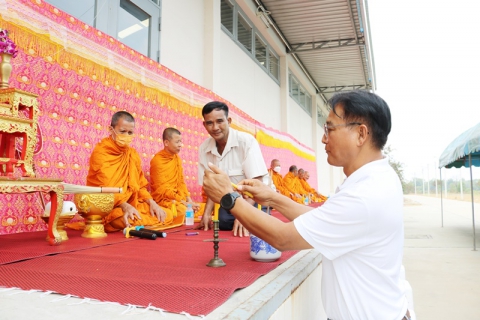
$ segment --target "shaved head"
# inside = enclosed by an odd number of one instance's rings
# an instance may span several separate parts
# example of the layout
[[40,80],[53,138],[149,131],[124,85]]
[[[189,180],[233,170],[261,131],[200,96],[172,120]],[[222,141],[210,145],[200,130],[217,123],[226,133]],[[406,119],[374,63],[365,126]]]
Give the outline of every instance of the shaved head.
[[168,127],[170,128],[166,128],[163,132],[163,136],[162,137],[163,141],[167,140],[171,140],[174,133],[175,134],[181,135],[180,131],[175,128],[171,127]]
[[281,166],[280,161],[277,159],[273,159],[271,162],[271,169],[275,168],[277,166]]

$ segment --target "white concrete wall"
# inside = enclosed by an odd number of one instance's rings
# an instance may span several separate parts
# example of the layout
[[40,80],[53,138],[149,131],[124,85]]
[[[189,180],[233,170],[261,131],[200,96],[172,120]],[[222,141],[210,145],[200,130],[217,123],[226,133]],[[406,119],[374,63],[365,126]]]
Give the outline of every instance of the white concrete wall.
[[272,315],[268,320],[280,320],[303,319],[327,319],[321,299],[320,288],[322,273],[322,267],[320,266],[315,269],[295,291],[291,295]]
[[200,85],[204,85],[204,73],[209,71],[204,69],[203,53],[204,51],[204,6],[203,1],[193,0],[164,0],[162,3],[162,23],[160,53],[160,63],[184,77]]
[[270,127],[276,128],[280,128],[280,85],[274,80],[236,43],[222,30],[220,38],[221,40],[221,68],[220,80],[218,84],[217,94],[230,101],[249,115]]
[[290,134],[294,137],[300,142],[309,147],[314,148],[312,144],[312,129],[311,116],[296,102],[289,96],[289,100],[288,105],[290,109],[290,116],[288,119],[289,134]]

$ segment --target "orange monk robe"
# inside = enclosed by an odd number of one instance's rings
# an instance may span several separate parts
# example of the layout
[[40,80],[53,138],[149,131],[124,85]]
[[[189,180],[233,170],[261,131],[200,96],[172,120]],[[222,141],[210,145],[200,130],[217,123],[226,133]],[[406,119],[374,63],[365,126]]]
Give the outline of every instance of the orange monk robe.
[[301,194],[303,193],[298,180],[295,176],[293,172],[288,172],[284,177],[283,179],[284,185],[288,191],[294,194],[291,198],[293,200],[299,203],[303,204],[303,199],[301,198],[296,197],[295,194]]
[[283,177],[278,173],[272,170],[270,170],[270,175],[271,173],[272,180],[275,186],[277,191],[283,195],[289,197],[291,197],[291,194],[284,184]]
[[[86,182],[87,186],[102,186],[123,187],[123,192],[114,195],[114,208],[103,220],[105,227],[105,231],[110,232],[120,230],[119,226],[125,228],[123,220],[123,211],[118,205],[127,202],[137,209],[142,219],[128,220],[132,226],[137,226],[166,225],[171,223],[173,217],[171,211],[163,207],[166,214],[165,222],[161,223],[156,217],[151,215],[150,210],[150,205],[146,201],[153,198],[146,188],[148,183],[141,168],[141,160],[136,150],[130,147],[120,147],[109,137],[101,140],[96,146],[90,158],[90,164]],[[117,219],[114,223],[115,227],[110,223]]]
[[309,194],[312,194],[312,201],[317,202],[324,202],[326,199],[326,197],[318,193],[315,189],[311,187],[305,179],[300,179],[300,181],[304,190],[308,191]]
[[150,163],[151,193],[155,202],[161,206],[171,208],[173,204],[175,204],[177,213],[177,220],[183,223],[187,207],[181,202],[187,200],[189,193],[186,185],[184,179],[182,161],[178,154],[173,154],[164,149],[156,154],[152,159]]
[[300,192],[299,193],[303,195],[309,195],[310,193],[307,189],[306,190],[301,182],[304,179],[302,179],[297,176],[296,178],[295,176],[295,181],[297,188]]

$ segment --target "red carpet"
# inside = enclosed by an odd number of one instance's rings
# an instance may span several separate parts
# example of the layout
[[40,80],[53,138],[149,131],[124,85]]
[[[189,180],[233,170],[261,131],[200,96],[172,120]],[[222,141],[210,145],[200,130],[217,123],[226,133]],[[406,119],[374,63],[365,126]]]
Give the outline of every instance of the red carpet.
[[120,233],[109,234],[106,238],[98,239],[89,239],[80,237],[82,231],[67,229],[69,240],[63,242],[57,246],[50,246],[46,240],[47,231],[31,232],[16,234],[4,235],[0,236],[0,265],[44,256],[81,250],[101,246],[110,245],[116,243],[136,240],[132,238],[127,239]]
[[[131,241],[122,237],[120,233],[110,235],[104,239],[110,241],[109,245],[92,246],[92,240],[81,238],[79,233],[68,230],[70,239],[58,247],[49,247],[44,239],[45,232],[36,240],[30,239],[36,246],[27,246],[27,252],[22,254],[24,248],[6,236],[0,237],[0,254],[4,261],[4,252],[16,252],[23,259],[30,253],[32,259],[0,266],[0,286],[54,291],[59,293],[142,306],[151,305],[172,312],[187,312],[193,315],[206,315],[225,302],[236,289],[248,286],[260,276],[267,273],[292,256],[296,252],[284,252],[281,259],[275,262],[265,263],[253,261],[249,255],[249,239],[233,237],[231,232],[220,232],[220,237],[229,240],[220,244],[219,257],[225,261],[228,266],[220,268],[212,268],[205,266],[213,256],[213,243],[202,240],[212,238],[213,232],[199,231],[200,235],[187,237],[183,231],[171,230],[166,238],[159,238],[155,241],[140,239]],[[82,246],[72,244],[84,242],[90,244]],[[20,234],[15,236],[30,237],[30,234]],[[49,256],[44,255],[53,253],[62,253]],[[31,252],[31,248],[36,248],[36,253]]]

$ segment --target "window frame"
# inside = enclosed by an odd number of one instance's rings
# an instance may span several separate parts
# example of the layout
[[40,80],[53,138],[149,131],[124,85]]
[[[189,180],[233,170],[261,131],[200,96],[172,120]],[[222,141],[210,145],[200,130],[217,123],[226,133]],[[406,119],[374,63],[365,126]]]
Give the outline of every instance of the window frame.
[[[75,15],[71,15],[79,20],[97,29],[102,32],[123,43],[120,39],[117,38],[118,32],[118,11],[120,7],[120,0],[95,0],[94,9],[94,20],[93,25],[83,20],[79,17]],[[149,1],[141,0],[127,0],[151,16],[151,22],[149,28],[149,47],[147,57],[158,62],[160,61],[161,29],[162,0]],[[50,3],[48,0],[44,2]],[[125,44],[129,48],[131,47]]]
[[[277,76],[270,72],[270,53],[276,58],[279,63],[280,60],[279,55],[273,50],[269,43],[265,39],[252,21],[248,17],[242,9],[238,5],[235,0],[220,0],[220,6],[222,1],[226,1],[230,3],[233,7],[233,34],[221,23],[221,30],[225,32],[251,59],[279,85],[280,85],[280,67],[278,62],[276,69]],[[252,52],[248,51],[242,43],[238,39],[238,17],[239,13],[252,29],[251,43],[252,47]],[[266,46],[266,62],[264,67],[256,58],[256,49],[255,36],[258,36],[259,40]],[[220,12],[221,15],[221,9]],[[220,19],[221,22],[221,16]]]
[[[289,69],[289,79],[288,83],[289,91],[289,95],[307,114],[312,117],[312,106],[311,108],[312,101],[312,97],[306,89],[301,83],[293,74]],[[296,95],[293,91],[293,86],[294,82],[296,84],[298,89],[298,93]],[[300,96],[301,91],[303,94],[303,101],[300,100],[302,100]],[[309,101],[308,105],[307,101]]]

